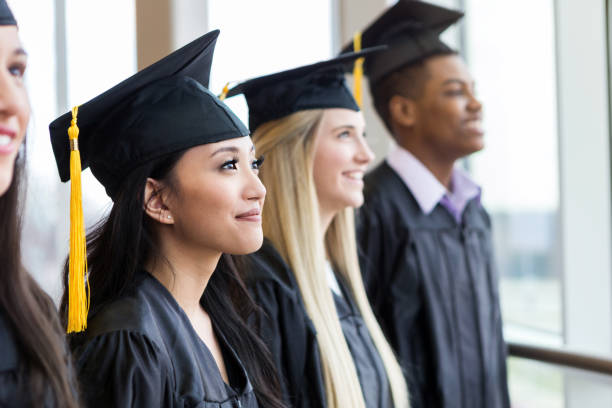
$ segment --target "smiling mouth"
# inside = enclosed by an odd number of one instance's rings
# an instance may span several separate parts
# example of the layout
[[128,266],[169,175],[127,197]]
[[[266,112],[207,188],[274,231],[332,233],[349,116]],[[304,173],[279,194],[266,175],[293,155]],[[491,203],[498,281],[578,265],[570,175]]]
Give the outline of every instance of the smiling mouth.
[[0,135],[0,147],[8,146],[8,145],[12,142],[13,138],[7,135],[1,134]]
[[235,218],[240,221],[259,222],[261,222],[261,210],[259,209],[254,209],[247,212],[237,215]]
[[469,120],[465,122],[465,126],[469,129],[474,130],[480,133],[483,133],[482,123],[481,120],[477,119],[473,119],[475,120]]
[[8,129],[0,127],[0,154],[8,154],[13,153],[17,146],[13,143],[15,139],[16,133]]
[[15,138],[5,134],[0,133],[0,154],[10,154],[14,152],[17,148],[18,147],[16,143],[12,143],[15,141]]
[[363,181],[364,173],[363,171],[349,171],[341,173],[345,176],[345,177],[353,181],[357,181],[361,182]]

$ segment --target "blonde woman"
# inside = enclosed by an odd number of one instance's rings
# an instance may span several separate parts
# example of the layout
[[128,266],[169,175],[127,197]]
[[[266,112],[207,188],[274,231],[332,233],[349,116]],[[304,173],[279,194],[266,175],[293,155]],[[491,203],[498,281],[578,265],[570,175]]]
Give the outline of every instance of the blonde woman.
[[287,403],[295,407],[366,408],[408,407],[408,397],[402,372],[374,317],[366,297],[358,263],[352,210],[363,203],[362,177],[373,156],[365,140],[363,116],[344,82],[343,66],[364,54],[358,53],[244,82],[231,90],[228,96],[244,93],[249,107],[249,121],[257,151],[265,155],[267,167],[259,174],[269,194],[264,206],[263,225],[266,241],[262,249],[251,257],[251,274],[247,278],[249,289],[264,312],[255,324],[263,340],[268,344],[282,379],[283,393]]

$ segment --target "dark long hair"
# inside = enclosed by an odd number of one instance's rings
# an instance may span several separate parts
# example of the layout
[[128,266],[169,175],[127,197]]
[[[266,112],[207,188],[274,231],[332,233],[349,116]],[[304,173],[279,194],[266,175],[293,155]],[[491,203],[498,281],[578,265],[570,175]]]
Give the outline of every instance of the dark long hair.
[[68,369],[69,359],[64,340],[64,336],[55,307],[52,301],[25,270],[22,264],[20,251],[24,181],[25,149],[23,149],[15,162],[13,180],[8,190],[0,198],[0,249],[0,311],[6,316],[9,327],[14,334],[20,355],[19,380],[19,399],[31,406],[38,406],[44,401],[48,401],[59,407],[77,407]]
[[[100,221],[87,236],[87,247],[90,288],[91,292],[89,317],[93,316],[105,305],[122,296],[133,284],[137,273],[153,255],[161,253],[157,246],[153,227],[154,221],[144,213],[144,194],[147,177],[159,180],[172,189],[171,172],[185,151],[181,151],[147,163],[135,169],[123,180],[108,216]],[[241,279],[234,258],[224,254],[209,282],[201,300],[212,321],[220,330],[235,350],[245,367],[260,405],[265,407],[282,408],[279,383],[271,357],[264,344],[246,322],[256,307]],[[68,271],[67,264],[64,269],[64,292],[60,307],[60,315],[65,326],[66,322],[68,294],[67,287]]]

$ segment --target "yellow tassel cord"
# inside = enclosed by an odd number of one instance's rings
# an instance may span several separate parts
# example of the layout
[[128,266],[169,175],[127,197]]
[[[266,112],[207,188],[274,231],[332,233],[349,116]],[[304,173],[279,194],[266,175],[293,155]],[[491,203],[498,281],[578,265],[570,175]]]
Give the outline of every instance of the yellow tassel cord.
[[223,88],[221,94],[220,93],[219,98],[222,102],[225,99],[229,90],[229,88],[230,82],[227,82]]
[[[354,83],[354,97],[357,103],[360,108],[362,107],[362,86],[363,70],[364,56],[355,60],[354,65],[353,73]],[[353,42],[353,46],[354,52],[359,52],[361,49],[361,32],[356,32],[354,36]]]
[[78,105],[72,109],[72,120],[68,132],[71,150],[70,157],[70,172],[71,186],[70,209],[70,241],[69,264],[69,288],[67,333],[80,332],[86,329],[89,306],[90,291],[87,273],[86,240],[82,202],[81,179],[81,162],[78,141],[79,130],[77,124]]

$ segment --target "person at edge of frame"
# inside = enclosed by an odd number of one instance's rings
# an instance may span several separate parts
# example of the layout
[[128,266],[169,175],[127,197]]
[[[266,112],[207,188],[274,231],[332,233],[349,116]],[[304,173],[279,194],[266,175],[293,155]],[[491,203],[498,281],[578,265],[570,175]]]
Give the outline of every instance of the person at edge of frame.
[[51,298],[43,291],[24,267],[21,260],[21,233],[25,179],[25,138],[31,111],[24,77],[28,63],[28,56],[19,39],[17,23],[5,0],[0,0],[0,243],[0,349],[0,407],[78,408],[78,398],[69,356],[56,308]]

